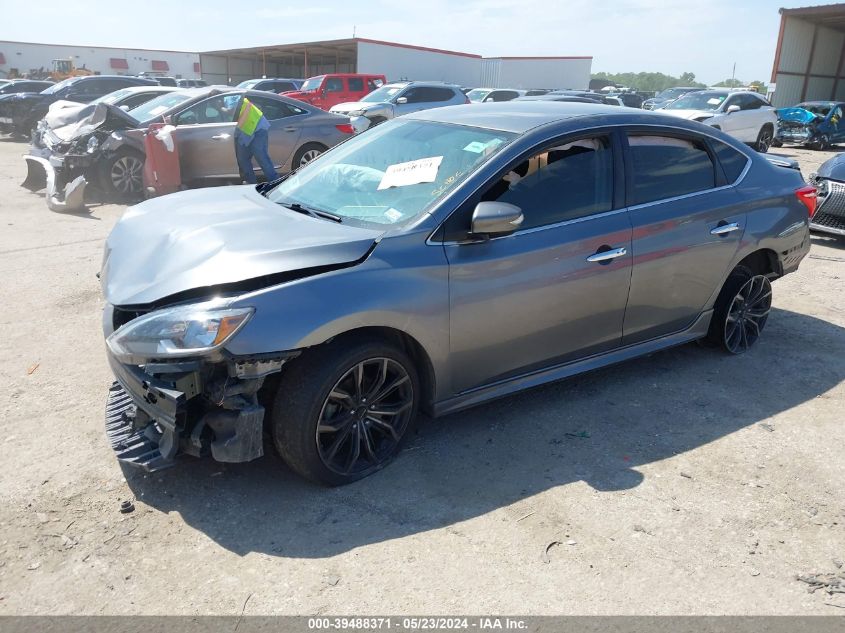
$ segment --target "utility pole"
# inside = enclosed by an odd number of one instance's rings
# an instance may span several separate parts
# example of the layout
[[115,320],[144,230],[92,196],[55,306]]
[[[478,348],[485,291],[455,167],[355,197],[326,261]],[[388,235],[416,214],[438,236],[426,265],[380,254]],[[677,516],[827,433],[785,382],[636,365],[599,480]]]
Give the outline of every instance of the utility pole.
[[735,74],[736,68],[736,62],[734,62],[731,80],[731,88],[735,88],[736,86]]

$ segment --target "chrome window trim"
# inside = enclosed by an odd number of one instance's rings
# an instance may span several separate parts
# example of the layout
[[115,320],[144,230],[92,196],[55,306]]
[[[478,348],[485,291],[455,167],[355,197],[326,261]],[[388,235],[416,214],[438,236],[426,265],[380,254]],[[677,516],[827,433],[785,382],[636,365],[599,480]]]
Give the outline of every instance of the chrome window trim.
[[[613,210],[609,212],[587,216],[551,225],[529,229],[492,239],[499,239],[538,229],[569,224],[601,216],[624,211],[630,211],[667,202],[673,202],[685,198],[723,190],[738,186],[746,177],[752,165],[752,158],[743,152],[730,145],[708,131],[689,130],[681,127],[676,127],[669,124],[641,123],[613,123],[599,125],[589,128],[572,131],[572,135],[590,134],[594,129],[597,134],[602,130],[625,128],[651,128],[675,131],[682,134],[697,134],[707,138],[714,142],[722,143],[731,149],[740,153],[746,158],[746,164],[739,176],[733,183],[678,196]],[[436,246],[442,246],[458,244],[472,244],[478,241],[440,241],[432,239],[448,220],[450,216],[488,183],[484,183],[466,195],[442,221],[430,232],[425,241],[425,245]]]

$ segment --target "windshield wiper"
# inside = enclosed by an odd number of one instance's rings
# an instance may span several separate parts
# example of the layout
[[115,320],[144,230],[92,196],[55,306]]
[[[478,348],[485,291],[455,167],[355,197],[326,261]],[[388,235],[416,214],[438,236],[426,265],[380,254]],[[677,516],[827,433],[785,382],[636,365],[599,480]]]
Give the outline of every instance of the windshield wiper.
[[308,215],[312,217],[327,219],[339,223],[343,221],[342,217],[327,211],[306,207],[298,203],[279,203],[279,204],[294,211]]

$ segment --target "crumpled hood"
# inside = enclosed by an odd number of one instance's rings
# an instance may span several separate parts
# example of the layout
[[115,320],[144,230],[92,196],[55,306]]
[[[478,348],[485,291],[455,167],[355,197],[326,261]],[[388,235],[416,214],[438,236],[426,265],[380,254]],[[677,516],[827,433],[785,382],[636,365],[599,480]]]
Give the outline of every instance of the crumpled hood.
[[822,118],[817,115],[803,108],[794,107],[777,109],[776,113],[779,120],[792,123],[807,124],[811,123],[817,118]]
[[80,108],[61,108],[49,111],[45,118],[47,125],[58,139],[65,142],[88,135],[95,130],[111,131],[138,128],[140,123],[120,108],[109,104],[100,103],[95,105],[84,105]]
[[366,255],[383,231],[358,228],[308,216],[289,210],[266,199],[250,185],[208,188],[182,192],[149,200],[128,209],[113,229],[106,242],[101,281],[105,299],[111,304],[121,306],[147,304],[185,291],[212,287],[310,268],[352,263]]
[[720,114],[719,112],[707,110],[671,110],[661,109],[661,114],[664,114],[688,120],[693,120],[699,117],[711,117]]

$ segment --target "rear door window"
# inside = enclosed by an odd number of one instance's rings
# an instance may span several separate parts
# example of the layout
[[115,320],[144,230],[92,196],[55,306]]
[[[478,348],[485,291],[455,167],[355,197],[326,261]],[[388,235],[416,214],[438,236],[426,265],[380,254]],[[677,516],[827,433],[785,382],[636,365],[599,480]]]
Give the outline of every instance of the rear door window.
[[668,136],[629,134],[628,139],[631,168],[632,187],[630,205],[636,205],[663,200],[715,188],[716,179],[715,168],[704,141],[699,139]]
[[348,78],[349,91],[354,92],[364,92],[364,82],[363,78],[357,77]]

